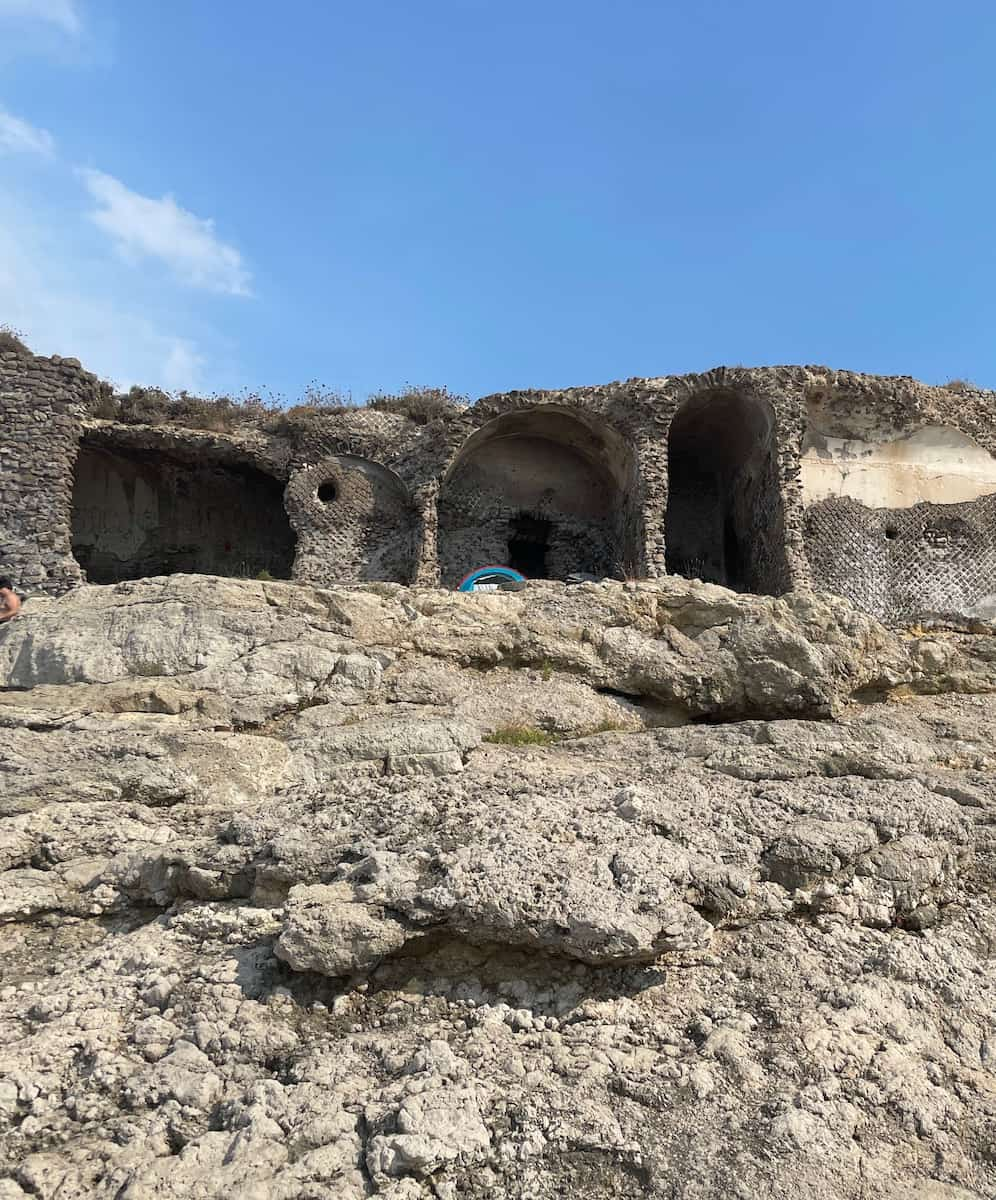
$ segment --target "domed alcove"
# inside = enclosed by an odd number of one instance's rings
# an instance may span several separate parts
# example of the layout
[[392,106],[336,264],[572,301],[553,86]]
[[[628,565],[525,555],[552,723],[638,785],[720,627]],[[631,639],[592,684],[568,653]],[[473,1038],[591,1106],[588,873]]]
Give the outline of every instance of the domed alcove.
[[629,498],[635,473],[632,455],[622,438],[599,417],[582,411],[552,405],[511,411],[493,419],[468,439],[446,473],[439,499],[439,557],[443,584],[453,585],[471,569],[491,563],[511,566],[531,578],[562,579],[573,573],[616,577],[630,570],[638,555]]

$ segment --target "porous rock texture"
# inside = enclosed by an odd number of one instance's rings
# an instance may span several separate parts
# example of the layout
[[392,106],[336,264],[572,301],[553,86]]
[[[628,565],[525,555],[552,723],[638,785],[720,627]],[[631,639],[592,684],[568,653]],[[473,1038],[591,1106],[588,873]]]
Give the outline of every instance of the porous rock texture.
[[0,1199],[249,1200],[608,1197],[955,1200],[996,1195],[995,781],[996,641],[991,630],[891,633],[832,596],[753,597],[671,578],[637,585],[532,585],[521,593],[471,596],[383,584],[334,589],[174,575],[32,602],[0,635]]

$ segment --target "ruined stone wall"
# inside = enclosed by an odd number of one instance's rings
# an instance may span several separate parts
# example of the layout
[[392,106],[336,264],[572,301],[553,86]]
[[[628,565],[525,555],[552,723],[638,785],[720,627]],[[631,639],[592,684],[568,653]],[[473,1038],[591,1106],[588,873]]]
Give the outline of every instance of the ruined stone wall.
[[[173,570],[284,574],[320,583],[384,580],[451,585],[474,567],[518,555],[539,574],[653,577],[670,568],[773,594],[812,586],[837,592],[886,620],[909,620],[926,611],[979,609],[996,592],[993,508],[996,503],[996,429],[993,394],[931,388],[909,379],[887,379],[813,367],[721,368],[699,375],[633,380],[594,387],[508,393],[444,412],[428,425],[374,409],[323,413],[277,435],[250,428],[218,435],[171,425],[122,427],[88,416],[102,386],[73,361],[5,353],[0,360],[4,421],[0,434],[0,567],[28,588],[59,593],[82,579],[81,560],[95,579]],[[749,433],[742,455],[716,463],[669,462],[677,415],[715,394],[770,413],[770,440]],[[697,528],[716,562],[693,562]]]
[[486,561],[507,563],[518,523],[531,517],[550,526],[543,571],[551,579],[578,573],[619,578],[646,576],[645,500],[646,482],[635,446],[640,422],[633,400],[639,385],[629,383],[551,392],[518,392],[484,398],[462,415],[458,428],[462,436],[449,442],[450,455],[440,488],[438,541],[442,580],[450,583]]
[[0,574],[10,575],[20,589],[58,594],[79,583],[82,574],[71,552],[71,496],[74,462],[83,413],[98,395],[99,382],[73,359],[32,357],[12,351],[0,353]]
[[[385,578],[434,583],[477,566],[483,558],[507,558],[511,525],[522,516],[550,522],[551,531],[545,551],[545,573],[561,576],[576,572],[636,577],[663,573],[667,561],[663,535],[667,493],[667,429],[675,410],[693,391],[718,385],[728,373],[721,371],[698,377],[644,380],[554,392],[519,392],[488,398],[421,427],[397,415],[368,410],[322,415],[293,437],[266,439],[207,434],[173,427],[105,429],[107,442],[166,452],[193,462],[204,457],[243,462],[288,482],[284,502],[298,538],[294,577],[324,582]],[[573,449],[557,435],[544,442],[544,473],[555,460],[564,467],[559,495],[515,495],[516,464],[508,460],[491,488],[468,487],[461,501],[457,461],[471,439],[490,422],[506,413],[568,409],[615,444],[614,451],[582,446],[590,474],[563,466]],[[783,381],[764,372],[734,372],[738,381],[780,392]],[[605,501],[605,511],[585,511],[588,493]],[[335,498],[318,500],[319,487],[333,481]],[[69,554],[62,556],[69,576],[76,579],[79,567]],[[606,459],[611,459],[611,479],[605,476]]]
[[667,424],[668,468],[665,521],[662,532],[669,570],[741,590],[779,594],[808,582],[789,534],[800,514],[786,511],[789,486],[798,468],[796,459],[781,447],[781,429],[793,429],[799,404],[796,379],[784,378],[781,371],[744,372],[739,370],[679,381],[684,386],[671,392],[670,418]]
[[[327,420],[316,420],[301,431],[292,449],[290,475],[285,501],[298,541],[293,577],[323,584],[382,580],[410,584],[418,578],[426,530],[425,483],[433,477],[412,447],[424,427],[413,427],[399,415],[360,409]],[[434,525],[434,509],[429,520]]]
[[910,380],[885,380],[842,373],[830,373],[807,394],[807,421],[800,475],[805,511],[804,523],[806,551],[816,585],[847,597],[858,606],[891,623],[908,623],[930,613],[986,613],[996,609],[996,443],[992,393],[929,388]]
[[318,583],[334,583],[378,580],[411,583],[418,557],[417,516],[411,498],[399,477],[383,466],[355,456],[343,455],[322,458],[315,466],[295,471],[287,488],[286,503],[299,539],[294,567],[295,577]]
[[926,615],[951,613],[996,616],[996,496],[989,495],[966,503],[942,504],[924,503],[901,509],[870,509],[847,497],[823,500],[806,510],[807,545],[815,573],[824,588],[851,599],[859,606],[890,623],[912,623]]

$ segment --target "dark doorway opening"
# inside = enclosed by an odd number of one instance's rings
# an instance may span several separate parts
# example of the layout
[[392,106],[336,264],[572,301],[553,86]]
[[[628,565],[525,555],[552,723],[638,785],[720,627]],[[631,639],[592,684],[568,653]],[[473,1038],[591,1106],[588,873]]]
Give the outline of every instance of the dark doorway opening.
[[777,463],[774,414],[767,402],[726,390],[715,390],[690,398],[679,410],[671,423],[668,440],[668,502],[665,526],[666,559],[668,572],[723,585],[735,590],[779,594],[787,585],[782,507]]
[[508,555],[508,565],[528,578],[539,579],[548,579],[547,556],[551,530],[551,521],[522,514],[512,519],[509,524]]
[[733,517],[728,513],[724,519],[724,551],[725,585],[735,590],[742,591],[746,589],[747,583],[745,578],[742,548]]

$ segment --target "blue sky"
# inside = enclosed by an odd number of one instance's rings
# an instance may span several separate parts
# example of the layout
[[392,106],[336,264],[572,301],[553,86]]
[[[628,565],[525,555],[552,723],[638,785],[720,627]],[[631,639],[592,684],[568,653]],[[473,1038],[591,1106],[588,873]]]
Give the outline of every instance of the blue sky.
[[824,6],[785,0],[697,0],[693,3],[586,0],[287,0],[281,5],[255,0],[0,0],[0,320],[21,329],[38,352],[72,354],[109,379],[212,391],[268,388],[293,402],[311,380],[362,396],[405,383],[444,385],[473,397],[518,387],[551,387],[704,370],[719,363],[815,363],[942,382],[956,376],[996,387],[996,8],[990,0],[840,0]]

